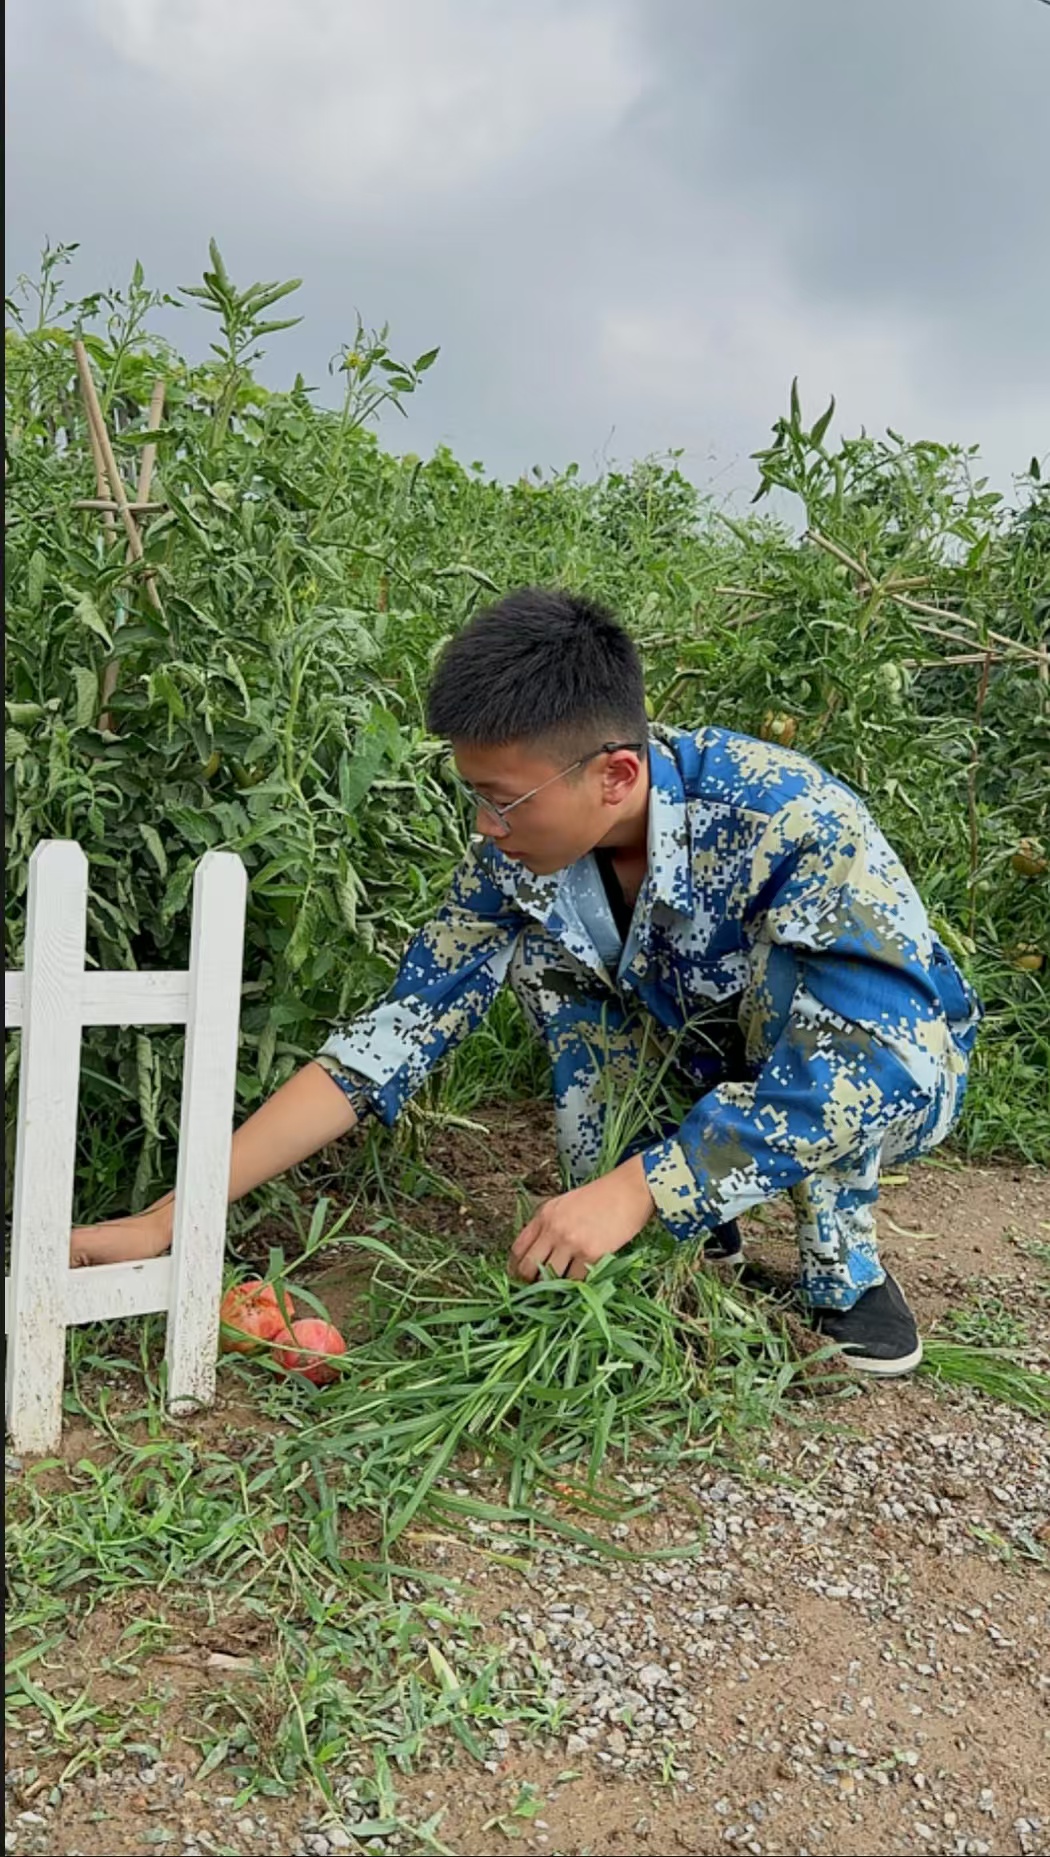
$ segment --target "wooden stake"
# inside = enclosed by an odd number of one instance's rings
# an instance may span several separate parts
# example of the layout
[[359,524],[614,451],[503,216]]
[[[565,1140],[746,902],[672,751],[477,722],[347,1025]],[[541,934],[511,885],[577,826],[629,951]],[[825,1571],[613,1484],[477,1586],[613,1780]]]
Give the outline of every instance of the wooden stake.
[[116,538],[116,526],[113,513],[118,506],[111,497],[104,464],[92,421],[88,416],[88,430],[95,470],[98,506],[104,510],[104,525],[107,543],[112,543]]
[[[978,622],[959,610],[943,608],[918,600],[897,590],[914,583],[907,581],[896,582],[891,578],[874,585],[865,564],[859,561],[838,544],[815,529],[807,529],[804,539],[819,547],[848,568],[858,580],[858,592],[864,597],[876,591],[883,599],[891,599],[908,611],[961,625],[974,632],[980,632]],[[990,629],[986,635],[990,641],[1039,664],[1045,652]],[[953,642],[964,642],[932,626],[922,625],[917,628]]]
[[[100,453],[111,493],[117,503],[127,538],[130,557],[137,563],[144,560],[143,544],[137,526],[129,508],[129,500],[117,467],[109,437],[99,404],[84,344],[79,338],[74,344],[79,377],[90,424]],[[163,605],[151,573],[147,570],[143,576],[147,594],[158,613],[163,617]]]
[[[157,448],[155,443],[151,442],[144,447],[141,456],[136,499],[139,504],[148,504]],[[146,429],[151,432],[157,431],[162,422],[165,397],[165,381],[158,377],[153,387]]]
[[[120,507],[113,498],[98,496],[93,498],[75,499],[69,506],[74,509],[113,513]],[[140,502],[136,500],[128,503],[128,508],[133,515],[160,513],[168,507],[167,503],[162,501]]]
[[[149,443],[142,449],[135,505],[124,502],[128,513],[149,508],[149,497],[156,456],[156,443]],[[106,666],[102,680],[99,728],[105,733],[112,729],[112,720],[107,708],[117,684],[119,673],[119,660],[113,658]],[[165,382],[159,377],[153,386],[146,430],[153,432],[159,428],[163,415],[165,395]],[[155,586],[151,579],[147,583],[152,590]],[[131,559],[130,541],[127,560]]]

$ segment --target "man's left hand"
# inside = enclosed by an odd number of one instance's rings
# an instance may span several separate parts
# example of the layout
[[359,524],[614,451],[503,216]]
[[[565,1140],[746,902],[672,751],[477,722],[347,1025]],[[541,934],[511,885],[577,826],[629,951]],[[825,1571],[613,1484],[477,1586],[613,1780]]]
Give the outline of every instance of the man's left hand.
[[544,1264],[556,1275],[581,1279],[602,1256],[619,1250],[641,1231],[655,1211],[641,1157],[637,1155],[596,1181],[546,1201],[517,1237],[509,1256],[509,1271],[527,1282],[535,1279]]

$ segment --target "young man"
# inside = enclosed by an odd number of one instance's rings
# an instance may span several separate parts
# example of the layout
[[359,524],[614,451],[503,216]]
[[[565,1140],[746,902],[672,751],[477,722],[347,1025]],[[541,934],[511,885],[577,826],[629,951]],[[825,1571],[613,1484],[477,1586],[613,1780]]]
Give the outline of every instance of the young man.
[[[604,609],[565,592],[525,588],[478,615],[444,649],[429,696],[428,727],[450,743],[481,837],[463,861],[443,908],[409,947],[387,999],[333,1034],[317,1060],[291,1079],[234,1134],[230,1191],[236,1199],[376,1114],[388,1125],[444,1056],[479,1022],[507,981],[552,1059],[558,1149],[572,1188],[547,1201],[513,1243],[510,1268],[529,1280],[543,1267],[578,1278],[658,1216],[673,1235],[723,1257],[739,1251],[736,1216],[777,1193],[790,1192],[797,1212],[801,1295],[815,1324],[858,1370],[885,1375],[909,1372],[922,1357],[914,1316],[877,1256],[873,1215],[882,1163],[917,1156],[942,1141],[958,1115],[981,1007],[928,925],[924,908],[901,864],[857,796],[798,753],[716,728],[649,730],[639,655],[629,637]],[[654,1126],[613,1163],[607,1150],[618,1099],[669,1060],[693,1105],[678,1127]],[[171,1242],[171,1196],[136,1218],[73,1233],[74,1263],[162,1253]]]

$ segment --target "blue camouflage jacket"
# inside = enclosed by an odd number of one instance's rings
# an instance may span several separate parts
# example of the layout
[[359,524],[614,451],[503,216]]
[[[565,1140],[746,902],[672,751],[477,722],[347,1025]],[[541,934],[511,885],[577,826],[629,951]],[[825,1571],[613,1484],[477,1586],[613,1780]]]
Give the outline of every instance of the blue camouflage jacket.
[[[374,1009],[335,1029],[319,1058],[351,1094],[362,1089],[374,1112],[390,1124],[445,1054],[479,1023],[505,979],[522,932],[538,924],[581,973],[682,1039],[683,1059],[699,1098],[679,1129],[645,1150],[643,1160],[654,1202],[667,1227],[681,1237],[713,1225],[821,1170],[851,1168],[902,1116],[933,1128],[951,1091],[956,1102],[981,1011],[975,996],[931,930],[923,904],[898,858],[855,793],[797,752],[713,727],[693,732],[656,727],[650,740],[649,868],[615,972],[581,901],[580,866],[539,878],[502,856],[495,840],[470,849],[442,908],[409,946],[389,995]],[[688,1033],[707,1013],[728,1008],[738,1022],[745,1077],[719,1081],[718,1055]]]

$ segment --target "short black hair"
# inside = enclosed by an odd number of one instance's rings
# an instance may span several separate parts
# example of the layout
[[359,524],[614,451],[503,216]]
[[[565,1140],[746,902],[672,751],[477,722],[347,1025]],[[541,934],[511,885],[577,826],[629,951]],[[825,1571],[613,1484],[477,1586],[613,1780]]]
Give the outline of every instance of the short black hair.
[[446,645],[438,661],[428,694],[427,725],[434,736],[479,747],[500,747],[521,742],[543,742],[571,754],[584,754],[605,740],[646,743],[648,734],[643,673],[636,645],[610,611],[588,597],[556,588],[524,587],[480,611]]

